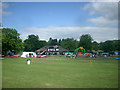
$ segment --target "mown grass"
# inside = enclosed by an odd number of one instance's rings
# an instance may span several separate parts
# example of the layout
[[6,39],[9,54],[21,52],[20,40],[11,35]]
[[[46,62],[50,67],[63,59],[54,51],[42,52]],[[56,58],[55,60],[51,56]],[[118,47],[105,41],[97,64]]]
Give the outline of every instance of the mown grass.
[[[82,57],[74,59],[70,58],[63,57],[57,56],[51,56],[53,57],[40,58],[30,58],[31,60],[33,59],[33,63],[31,65],[27,65],[26,62],[27,59],[23,58],[5,58],[2,62],[2,71],[3,75],[2,80],[2,87],[5,88],[117,88],[118,86],[118,61],[113,58],[96,58],[94,59],[90,58],[86,58]],[[90,60],[94,60],[94,62],[91,62],[90,64]]]
[[2,89],[2,60],[0,60],[0,89]]

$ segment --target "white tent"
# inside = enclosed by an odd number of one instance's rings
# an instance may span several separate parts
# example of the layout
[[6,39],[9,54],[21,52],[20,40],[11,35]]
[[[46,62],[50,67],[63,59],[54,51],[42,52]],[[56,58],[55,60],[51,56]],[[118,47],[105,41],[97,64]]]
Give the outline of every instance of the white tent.
[[23,52],[21,56],[22,57],[26,57],[27,54],[29,58],[30,55],[31,57],[35,56],[36,57],[37,56],[35,52]]

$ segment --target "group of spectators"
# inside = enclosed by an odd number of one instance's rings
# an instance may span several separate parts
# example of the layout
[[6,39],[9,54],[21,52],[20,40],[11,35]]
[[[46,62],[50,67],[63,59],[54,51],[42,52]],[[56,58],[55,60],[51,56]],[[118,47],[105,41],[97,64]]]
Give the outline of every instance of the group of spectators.
[[102,57],[106,58],[107,57],[113,57],[113,54],[111,53],[85,53],[85,57],[92,57],[93,58]]

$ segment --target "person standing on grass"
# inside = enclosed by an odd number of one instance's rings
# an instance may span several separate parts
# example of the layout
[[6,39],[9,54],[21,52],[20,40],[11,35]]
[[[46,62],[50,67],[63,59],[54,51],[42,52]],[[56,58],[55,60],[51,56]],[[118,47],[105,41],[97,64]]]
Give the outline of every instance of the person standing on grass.
[[26,58],[28,58],[28,54],[26,54]]
[[110,58],[111,57],[114,55],[110,54]]

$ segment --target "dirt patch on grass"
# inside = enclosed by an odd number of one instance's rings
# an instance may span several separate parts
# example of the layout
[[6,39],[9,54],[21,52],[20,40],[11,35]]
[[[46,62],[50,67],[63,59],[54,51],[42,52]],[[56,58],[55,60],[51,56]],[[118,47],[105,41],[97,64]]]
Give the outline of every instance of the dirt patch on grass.
[[53,86],[49,83],[45,83],[44,85],[48,87]]

